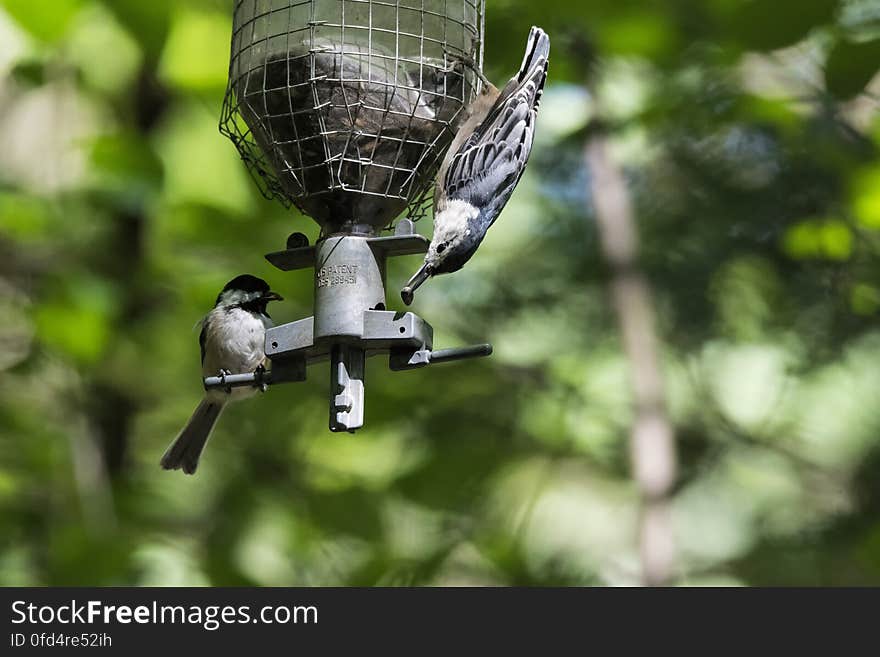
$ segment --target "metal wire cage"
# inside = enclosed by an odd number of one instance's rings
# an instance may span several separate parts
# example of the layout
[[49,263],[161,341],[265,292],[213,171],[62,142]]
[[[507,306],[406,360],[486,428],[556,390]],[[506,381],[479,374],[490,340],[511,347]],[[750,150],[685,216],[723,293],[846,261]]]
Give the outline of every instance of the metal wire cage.
[[484,0],[236,0],[229,79],[220,128],[234,143],[265,196],[297,207],[320,223],[324,233],[353,232],[373,233],[387,226],[409,206],[416,220],[432,190],[432,180],[452,139],[460,117],[477,92],[483,47]]

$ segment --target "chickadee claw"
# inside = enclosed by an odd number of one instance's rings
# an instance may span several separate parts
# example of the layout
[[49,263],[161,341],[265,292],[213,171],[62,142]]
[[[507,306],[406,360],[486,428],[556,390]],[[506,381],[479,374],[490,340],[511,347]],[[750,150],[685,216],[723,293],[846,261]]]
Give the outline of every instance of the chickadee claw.
[[268,384],[264,380],[264,376],[267,371],[264,365],[262,363],[255,369],[255,380],[257,384],[258,389],[264,394],[268,389]]
[[[232,375],[232,372],[229,370],[220,368],[219,378],[221,379],[221,385],[226,385],[226,377]],[[227,394],[231,394],[232,390],[232,386],[226,386],[225,390]]]

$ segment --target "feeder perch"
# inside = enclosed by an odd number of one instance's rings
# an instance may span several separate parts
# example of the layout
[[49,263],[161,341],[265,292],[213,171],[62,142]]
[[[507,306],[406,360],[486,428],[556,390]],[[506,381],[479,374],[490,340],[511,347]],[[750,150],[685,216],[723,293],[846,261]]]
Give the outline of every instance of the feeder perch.
[[[235,145],[264,195],[313,218],[322,230],[315,246],[297,232],[289,238],[286,249],[266,256],[273,265],[284,271],[313,268],[315,281],[314,316],[266,331],[266,352],[272,371],[219,376],[204,380],[207,388],[258,387],[305,380],[309,364],[330,360],[330,430],[353,431],[364,425],[364,367],[367,356],[387,354],[392,371],[413,369],[434,363],[490,355],[491,345],[433,351],[433,328],[416,314],[386,310],[386,262],[389,257],[426,253],[429,241],[415,231],[414,222],[427,212],[436,174],[466,108],[479,90],[482,63],[484,0],[237,0],[235,6],[229,82],[220,127]],[[392,234],[382,234],[405,212]]]

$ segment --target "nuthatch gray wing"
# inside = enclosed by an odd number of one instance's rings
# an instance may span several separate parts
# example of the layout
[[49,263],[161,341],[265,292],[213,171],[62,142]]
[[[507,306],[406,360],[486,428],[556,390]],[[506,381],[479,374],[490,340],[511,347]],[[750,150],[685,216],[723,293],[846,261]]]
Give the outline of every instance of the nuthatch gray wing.
[[[203,376],[213,376],[223,373],[234,374],[252,372],[264,365],[265,357],[264,348],[265,330],[273,325],[267,311],[269,301],[283,300],[281,296],[271,291],[266,281],[250,275],[242,275],[229,282],[219,294],[214,309],[203,319],[200,341]],[[194,474],[201,454],[216,422],[226,403],[256,394],[256,388],[237,388],[233,390],[209,390],[186,425],[162,457],[161,464],[165,470],[183,469],[186,474]]]
[[546,78],[550,47],[549,36],[542,30],[534,26],[530,33],[522,66],[518,74],[500,91],[490,84],[484,86],[483,92],[468,109],[468,116],[459,130],[438,173],[434,205],[434,235],[423,265],[402,290],[401,295],[407,306],[412,302],[415,290],[430,277],[459,270],[473,255],[511,196],[525,169],[533,144],[536,118]]

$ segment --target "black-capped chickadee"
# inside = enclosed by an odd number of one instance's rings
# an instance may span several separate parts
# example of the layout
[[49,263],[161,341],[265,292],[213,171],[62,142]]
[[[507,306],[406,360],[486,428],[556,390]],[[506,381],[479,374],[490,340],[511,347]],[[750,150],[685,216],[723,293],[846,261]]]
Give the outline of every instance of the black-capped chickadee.
[[[203,320],[199,338],[203,377],[252,372],[263,366],[265,360],[264,343],[266,329],[273,325],[267,311],[267,304],[272,301],[279,301],[283,298],[271,290],[266,281],[251,275],[241,275],[229,282],[218,296],[213,310]],[[161,464],[165,470],[181,469],[187,474],[195,474],[199,459],[215,423],[226,403],[252,396],[257,392],[257,388],[236,388],[232,390],[209,390],[189,421],[162,457]]]
[[415,290],[431,276],[458,271],[473,255],[511,196],[524,171],[533,145],[536,119],[547,74],[550,45],[548,34],[534,26],[530,33],[521,71],[500,91],[486,81],[481,95],[468,107],[468,116],[459,129],[437,176],[434,204],[434,235],[423,265],[402,290],[402,299],[408,305],[412,302]]

